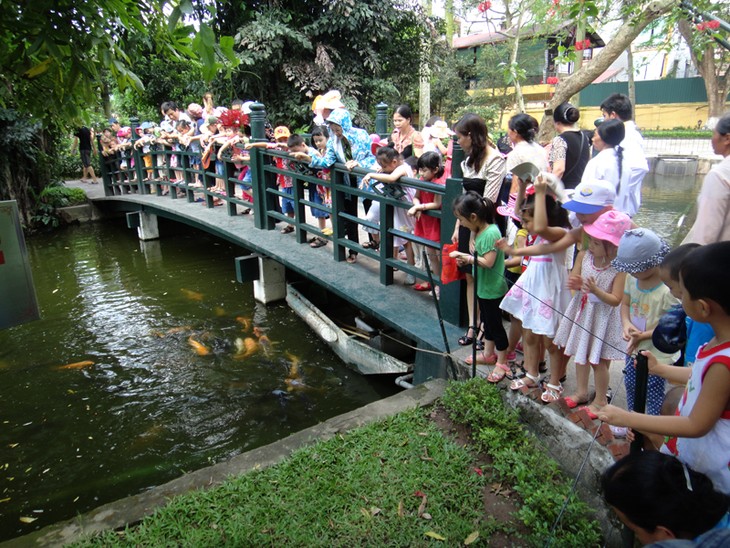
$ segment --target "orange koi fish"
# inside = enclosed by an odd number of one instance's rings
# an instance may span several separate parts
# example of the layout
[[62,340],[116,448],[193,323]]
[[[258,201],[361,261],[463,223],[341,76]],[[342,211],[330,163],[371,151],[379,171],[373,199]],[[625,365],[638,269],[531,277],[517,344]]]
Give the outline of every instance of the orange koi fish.
[[59,371],[60,370],[82,369],[89,366],[94,365],[95,362],[86,360],[88,361],[83,361],[72,363],[58,367]]
[[248,337],[242,340],[240,338],[236,339],[236,346],[238,351],[233,357],[238,360],[247,358],[255,353],[259,350],[259,345],[257,341],[252,338]]
[[206,346],[194,339],[192,335],[187,339],[189,344],[195,351],[199,356],[205,356],[210,354],[210,350]]
[[251,325],[251,319],[246,317],[238,316],[237,318],[236,316],[236,321],[240,323],[243,327],[243,331],[247,331],[250,329]]
[[181,287],[181,292],[183,293],[185,297],[191,300],[198,301],[202,301],[204,296],[203,295],[203,294],[198,292],[182,288]]

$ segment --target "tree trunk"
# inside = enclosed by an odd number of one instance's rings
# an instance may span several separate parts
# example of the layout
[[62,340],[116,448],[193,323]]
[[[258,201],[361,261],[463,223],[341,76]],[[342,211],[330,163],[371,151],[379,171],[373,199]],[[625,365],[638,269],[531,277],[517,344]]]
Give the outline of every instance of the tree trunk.
[[451,47],[453,43],[454,27],[454,0],[445,0],[444,8],[445,12],[445,22],[446,40],[449,47]]
[[[510,66],[512,67],[516,66],[519,46],[520,32],[523,19],[524,9],[521,9],[518,18],[510,61]],[[520,82],[515,72],[512,73],[512,74],[516,97],[518,113],[524,113],[526,110]]]
[[[421,40],[421,57],[419,71],[420,80],[419,84],[419,124],[422,129],[425,123],[431,116],[430,79],[431,75],[430,62],[432,51],[432,35],[425,33]],[[422,0],[424,12],[429,17],[432,13],[432,0]]]
[[[692,61],[703,79],[705,85],[708,102],[708,118],[706,125],[713,128],[715,123],[724,113],[730,82],[728,75],[728,68],[717,64],[715,57],[715,51],[714,47],[708,47],[702,53],[702,57],[698,56],[694,43],[693,28],[690,22],[686,20],[679,20],[678,25],[679,32],[689,47]],[[729,54],[722,49],[721,57]],[[717,74],[722,71],[725,74]]]
[[635,108],[637,104],[636,99],[636,90],[634,68],[633,56],[632,47],[631,43],[627,49],[627,61],[628,83],[628,96],[631,103],[634,108],[634,120],[635,118]]
[[[586,27],[584,14],[582,14],[580,20],[576,23],[575,42],[576,43],[585,41],[585,33]],[[577,72],[582,68],[584,59],[582,50],[576,52],[576,59],[574,65],[574,73]],[[580,105],[580,96],[578,92],[571,97],[570,101],[574,106],[579,107]]]
[[[556,107],[586,87],[605,71],[613,62],[653,20],[671,10],[675,3],[673,0],[659,0],[650,4],[642,11],[632,18],[629,24],[624,24],[614,38],[588,63],[558,84],[553,97],[548,105],[547,110],[551,111]],[[540,142],[548,142],[554,133],[554,128],[551,116],[544,115],[542,119],[538,138]]]

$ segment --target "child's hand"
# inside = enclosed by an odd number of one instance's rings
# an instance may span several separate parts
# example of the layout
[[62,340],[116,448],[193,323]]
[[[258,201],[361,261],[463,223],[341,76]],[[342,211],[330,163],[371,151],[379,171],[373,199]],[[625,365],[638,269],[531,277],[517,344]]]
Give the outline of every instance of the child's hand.
[[582,289],[587,293],[589,292],[591,293],[595,293],[595,292],[598,288],[594,277],[590,277],[585,280],[584,280]]
[[[306,153],[302,152],[294,152],[290,153],[293,158],[299,161],[306,161],[310,158],[309,157]],[[250,148],[248,144],[247,145],[246,143],[245,148]]]
[[631,339],[633,332],[634,334],[637,330],[638,331],[636,327],[629,323],[628,325],[624,325],[623,328],[622,336],[625,341],[629,341]]
[[452,234],[451,240],[452,244],[458,244],[458,232],[459,234],[458,226],[456,226],[453,233]]
[[543,194],[547,192],[548,186],[547,178],[540,174],[534,182],[534,188],[536,194],[540,193]]
[[253,143],[247,143],[244,145],[244,149],[249,150],[253,148]]
[[597,415],[600,420],[614,426],[628,426],[627,421],[630,415],[628,411],[609,404],[601,408]]
[[362,178],[361,183],[361,188],[365,188],[370,182],[372,178],[371,174],[367,174]]
[[511,248],[509,244],[505,238],[501,238],[495,242],[495,247],[500,250],[506,255],[510,255]]
[[630,335],[628,348],[627,349],[627,353],[632,354],[635,352],[638,345],[643,339],[642,332],[634,328]]
[[[657,375],[661,367],[655,355],[650,351],[645,350],[638,352],[647,358],[648,370],[649,374]],[[634,360],[634,366],[636,366],[636,360]]]
[[420,219],[422,210],[421,211],[420,206],[416,205],[413,205],[408,211],[408,215],[417,218],[415,219]]
[[572,275],[568,279],[567,286],[569,290],[576,291],[582,290],[583,280],[580,276]]
[[351,171],[353,169],[356,167],[359,167],[359,163],[355,160],[350,160],[345,163],[346,168]]

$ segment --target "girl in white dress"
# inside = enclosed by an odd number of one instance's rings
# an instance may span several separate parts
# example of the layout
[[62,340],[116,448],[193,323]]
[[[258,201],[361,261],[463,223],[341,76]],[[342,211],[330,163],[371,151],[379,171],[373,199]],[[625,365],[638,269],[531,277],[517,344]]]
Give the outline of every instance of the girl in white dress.
[[[515,379],[509,389],[516,391],[523,387],[536,388],[540,384],[539,367],[540,343],[544,344],[550,356],[550,380],[543,395],[543,401],[551,401],[554,395],[560,396],[563,389],[560,380],[564,374],[566,365],[561,350],[552,342],[557,330],[560,313],[566,309],[570,298],[566,285],[565,250],[554,253],[532,257],[524,273],[503,299],[500,307],[521,321],[523,326],[524,368],[526,374],[525,378]],[[544,177],[539,177],[534,186],[535,193],[529,196],[521,208],[522,223],[531,235],[538,235],[535,245],[558,241],[565,235],[568,224],[567,212],[547,193],[548,185]],[[501,240],[499,246],[506,254],[516,254],[518,250],[513,250],[505,240]]]

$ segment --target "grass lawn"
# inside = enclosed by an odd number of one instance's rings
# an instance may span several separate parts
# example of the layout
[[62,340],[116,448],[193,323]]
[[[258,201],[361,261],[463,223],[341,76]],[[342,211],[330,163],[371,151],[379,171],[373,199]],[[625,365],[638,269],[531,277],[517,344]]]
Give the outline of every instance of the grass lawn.
[[[568,491],[569,480],[559,475],[556,464],[541,453],[519,424],[515,412],[505,409],[496,388],[479,379],[450,385],[439,409],[415,409],[298,451],[281,464],[234,478],[218,487],[177,497],[150,517],[124,530],[86,539],[76,546],[388,546],[464,545],[543,546]],[[600,546],[599,527],[582,503],[572,501],[552,541],[552,546]],[[471,431],[468,444],[449,433],[456,429]]]

